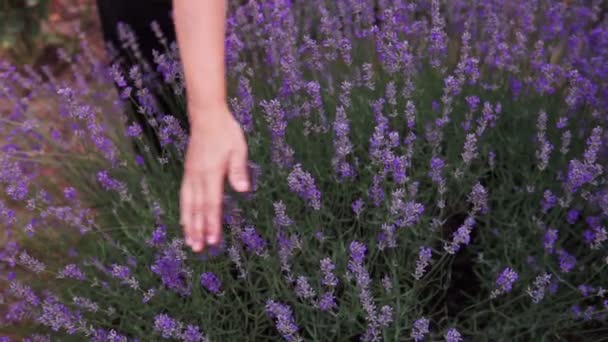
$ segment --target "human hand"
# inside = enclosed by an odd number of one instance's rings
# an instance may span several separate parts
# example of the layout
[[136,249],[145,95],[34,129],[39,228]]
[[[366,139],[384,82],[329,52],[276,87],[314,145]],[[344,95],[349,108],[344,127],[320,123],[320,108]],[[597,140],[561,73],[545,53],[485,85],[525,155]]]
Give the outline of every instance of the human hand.
[[191,132],[185,158],[183,176],[180,191],[180,223],[183,228],[186,244],[191,247],[194,252],[201,252],[206,245],[215,245],[221,241],[223,191],[226,175],[232,187],[239,192],[249,191],[250,185],[247,164],[247,147],[243,131],[225,104],[216,107],[200,109],[190,108],[191,125]]

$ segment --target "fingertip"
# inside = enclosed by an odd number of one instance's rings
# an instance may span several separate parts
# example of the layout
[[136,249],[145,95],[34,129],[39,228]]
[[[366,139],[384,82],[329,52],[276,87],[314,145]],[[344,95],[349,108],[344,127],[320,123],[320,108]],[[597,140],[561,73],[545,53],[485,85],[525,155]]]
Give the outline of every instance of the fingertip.
[[245,192],[249,191],[250,187],[248,180],[240,178],[240,179],[235,180],[231,181],[231,184],[235,191],[240,192]]

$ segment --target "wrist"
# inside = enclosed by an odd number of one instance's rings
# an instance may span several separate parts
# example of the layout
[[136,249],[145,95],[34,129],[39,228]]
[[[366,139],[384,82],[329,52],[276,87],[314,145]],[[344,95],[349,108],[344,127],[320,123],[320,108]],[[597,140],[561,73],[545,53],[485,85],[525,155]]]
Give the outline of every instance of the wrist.
[[206,130],[210,127],[217,127],[218,120],[219,121],[231,118],[232,114],[231,114],[226,101],[214,101],[212,102],[208,102],[188,103],[188,118],[191,129],[196,130]]

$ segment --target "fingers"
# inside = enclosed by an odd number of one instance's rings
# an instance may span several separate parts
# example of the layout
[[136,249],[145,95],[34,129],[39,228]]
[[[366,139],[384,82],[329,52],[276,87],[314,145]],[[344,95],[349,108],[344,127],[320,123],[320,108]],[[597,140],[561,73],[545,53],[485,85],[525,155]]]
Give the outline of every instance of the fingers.
[[197,179],[193,181],[194,194],[192,211],[191,215],[193,240],[192,248],[194,252],[198,252],[202,251],[205,245],[204,236],[204,195],[201,181]]
[[230,156],[228,168],[228,178],[231,185],[235,191],[242,192],[249,191],[250,187],[250,182],[248,172],[247,159],[248,161],[246,146],[241,148],[233,151]]
[[204,239],[207,244],[212,245],[219,243],[221,236],[221,222],[223,196],[224,172],[212,172],[203,176],[203,199],[204,221]]
[[186,243],[188,246],[192,246],[193,242],[192,218],[193,200],[193,190],[189,183],[186,177],[182,182],[180,190],[180,224],[182,227]]

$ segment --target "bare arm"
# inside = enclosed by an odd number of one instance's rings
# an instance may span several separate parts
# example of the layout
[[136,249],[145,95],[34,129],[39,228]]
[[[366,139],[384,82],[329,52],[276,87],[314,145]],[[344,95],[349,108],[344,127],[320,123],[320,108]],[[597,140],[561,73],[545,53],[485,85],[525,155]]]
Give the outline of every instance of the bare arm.
[[185,75],[188,113],[191,130],[184,166],[184,174],[180,191],[180,222],[183,227],[186,242],[195,252],[199,252],[208,244],[217,244],[221,237],[223,190],[226,175],[235,191],[246,191],[250,188],[247,170],[247,147],[242,130],[230,112],[226,103],[226,94],[224,52],[225,20],[226,4],[224,0],[174,0],[174,16],[177,39]]
[[[225,74],[224,53],[225,19],[226,5],[225,0],[174,0],[174,16],[176,33],[186,80],[186,85],[188,92],[188,105],[200,108],[216,107],[225,104]],[[191,115],[190,119],[194,125],[202,119]]]

